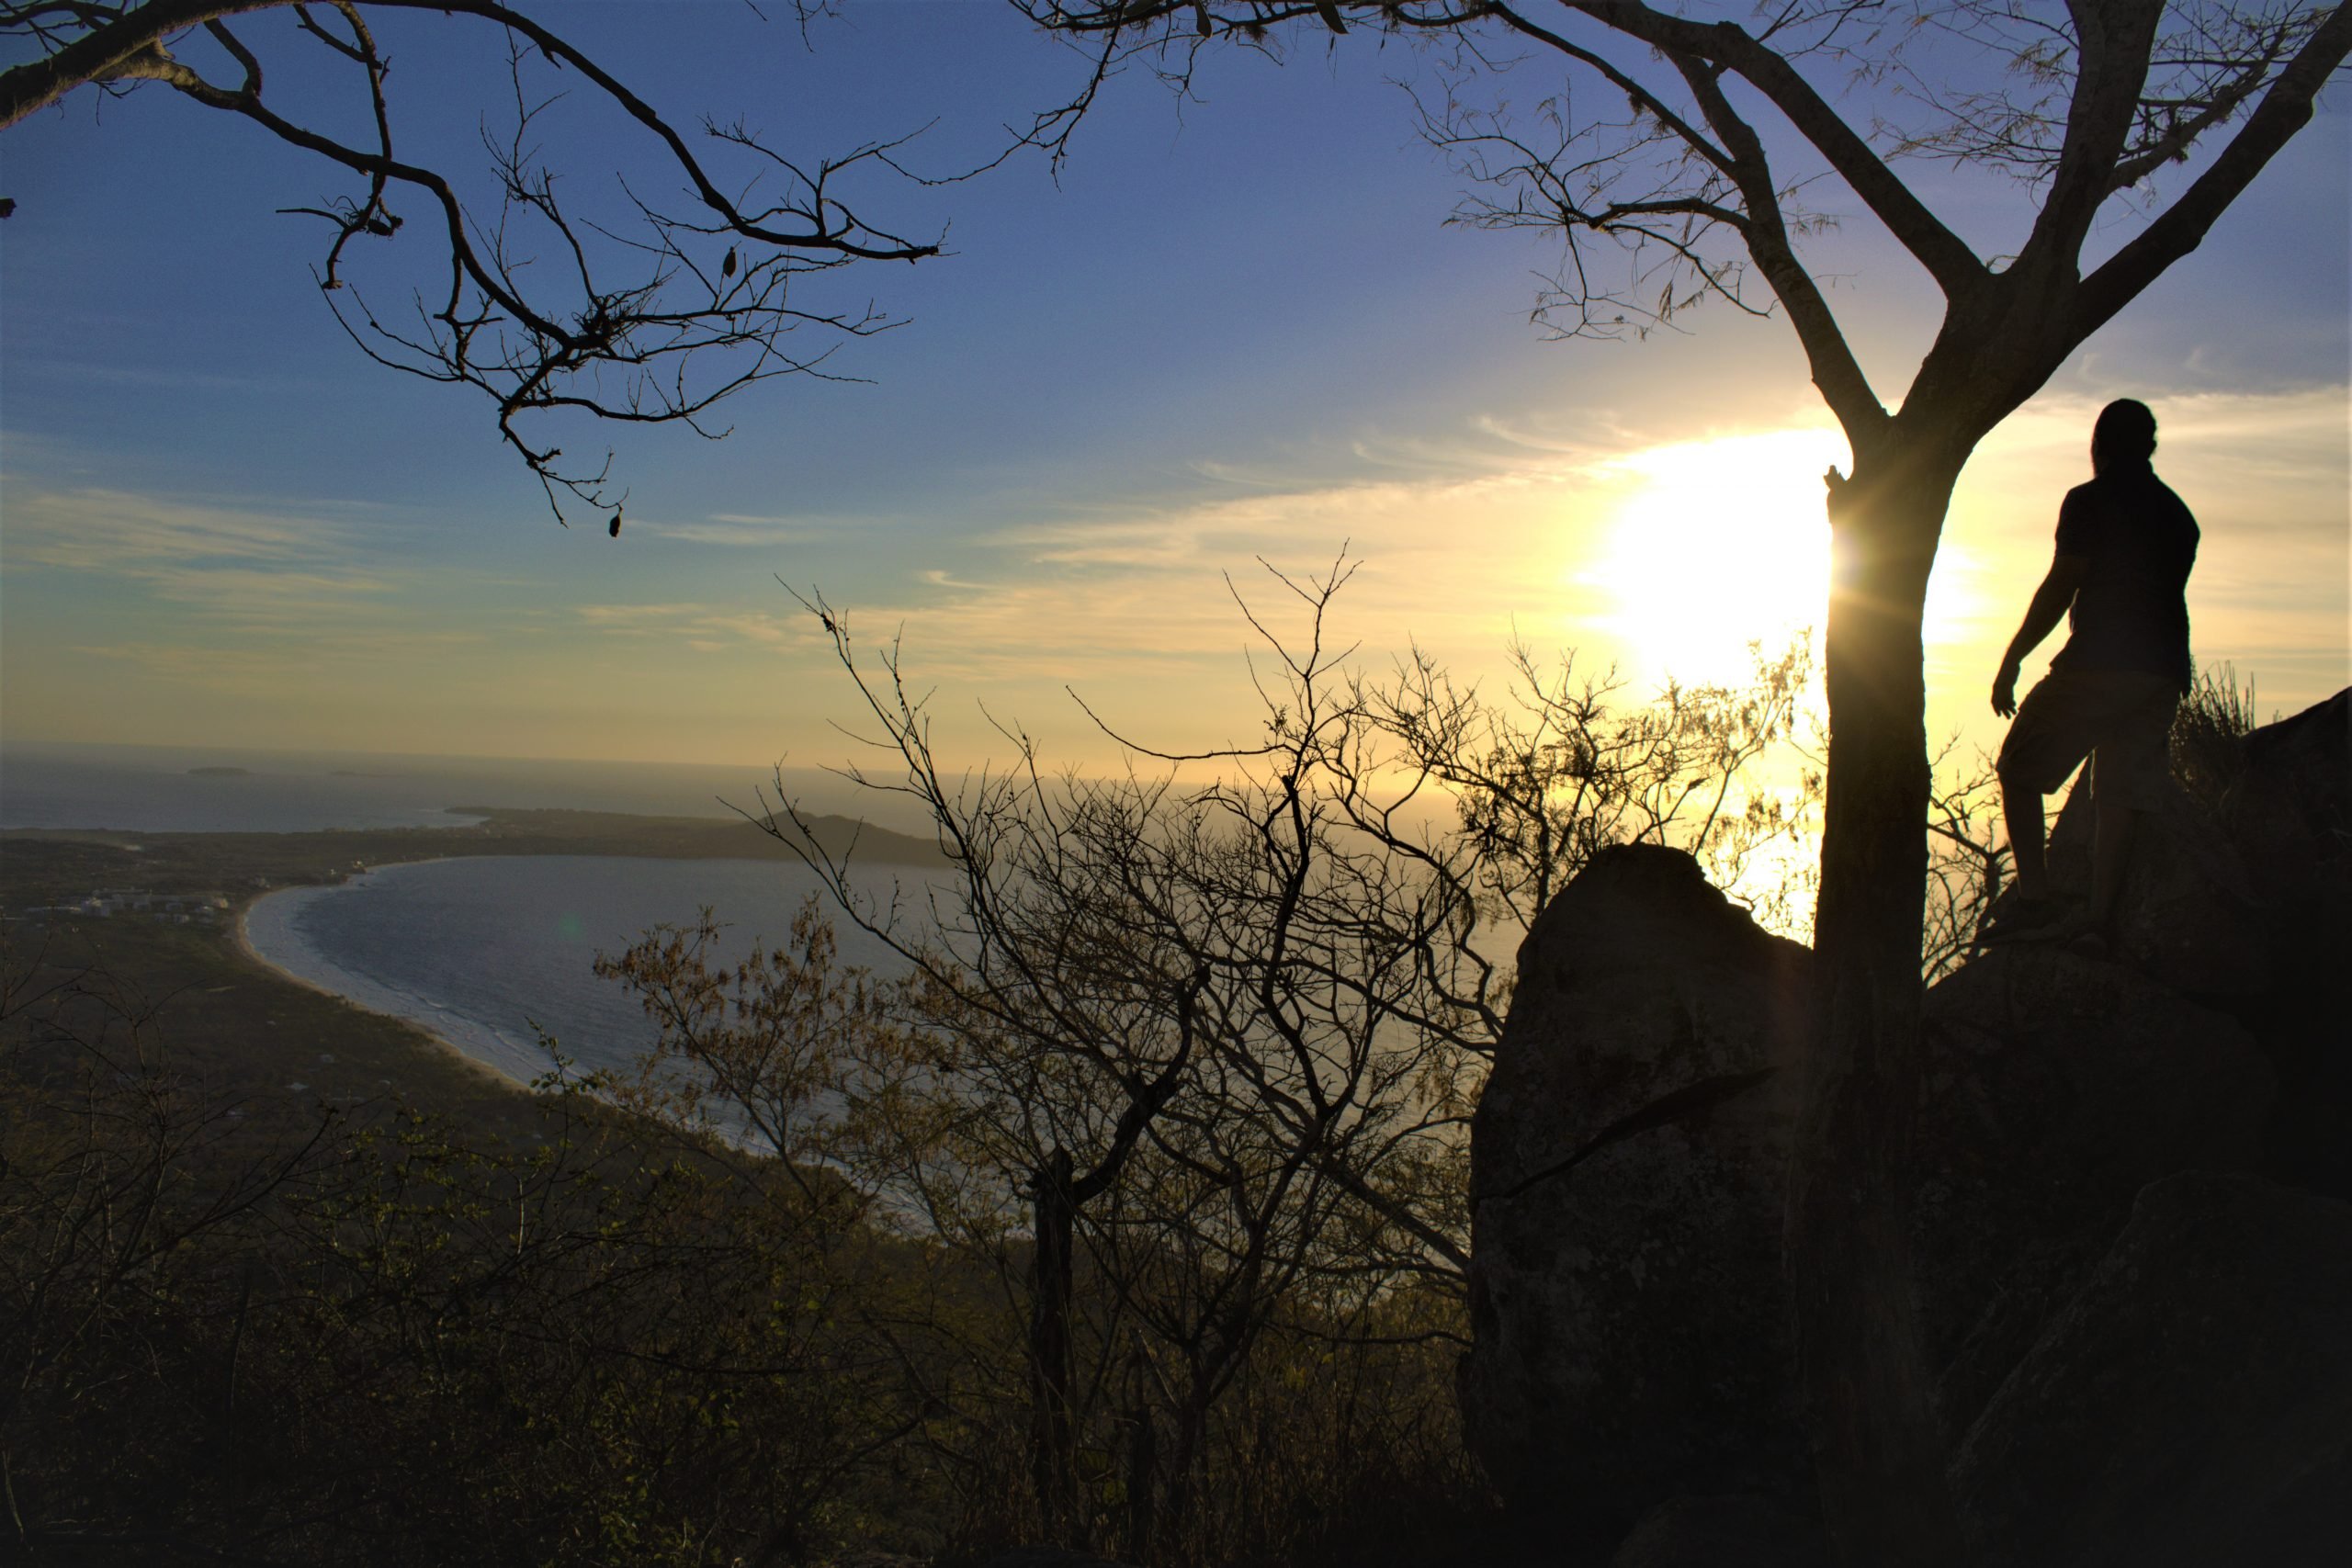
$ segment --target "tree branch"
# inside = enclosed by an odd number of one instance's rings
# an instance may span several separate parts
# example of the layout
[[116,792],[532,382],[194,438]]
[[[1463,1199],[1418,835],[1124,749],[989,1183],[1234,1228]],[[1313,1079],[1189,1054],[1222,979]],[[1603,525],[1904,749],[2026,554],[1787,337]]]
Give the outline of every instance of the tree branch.
[[[863,260],[918,260],[939,254],[938,243],[908,240],[865,224],[832,193],[837,175],[869,160],[909,178],[884,142],[804,168],[763,146],[748,130],[709,129],[715,141],[769,159],[793,179],[781,199],[755,210],[728,196],[684,138],[656,109],[570,41],[503,0],[370,0],[385,8],[470,18],[498,28],[510,51],[516,123],[511,144],[485,136],[499,183],[495,216],[469,212],[450,175],[396,157],[385,89],[386,62],[356,4],[330,0],[349,31],[332,30],[298,0],[155,0],[134,8],[82,5],[52,16],[40,1],[0,8],[0,29],[36,39],[47,54],[0,77],[7,124],[79,85],[154,81],[209,108],[243,117],[278,140],[363,176],[365,194],[288,209],[325,218],[336,227],[318,276],[340,325],[376,363],[446,384],[470,385],[493,400],[500,434],[538,479],[559,522],[570,497],[616,517],[619,499],[605,489],[611,464],[565,462],[560,446],[526,437],[520,416],[572,408],[623,423],[678,423],[715,439],[698,417],[717,401],[755,381],[784,374],[814,374],[829,352],[786,353],[781,335],[802,325],[860,336],[892,325],[868,307],[864,315],[803,310],[789,304],[788,288],[798,276]],[[692,220],[657,211],[620,186],[643,230],[629,233],[566,213],[523,134],[540,109],[524,92],[526,54],[578,76],[656,141],[692,194]],[[223,18],[276,8],[290,10],[301,33],[363,71],[372,139],[356,143],[279,114],[264,96],[263,58]],[[384,199],[391,185],[417,188],[439,208],[447,281],[434,305],[418,299],[416,326],[390,325],[347,288],[347,247],[360,237],[394,238],[403,224]],[[170,46],[197,28],[243,70],[242,84],[226,86],[173,56]],[[550,233],[571,265],[551,276],[534,272],[526,241]],[[688,376],[707,349],[726,362],[717,377]],[[632,274],[616,287],[608,275],[618,266]]]
[[117,76],[126,63],[156,49],[166,37],[200,24],[250,12],[284,6],[291,0],[153,0],[114,21],[85,33],[45,57],[0,73],[0,130],[5,130],[79,85]]
[[1668,57],[1681,72],[1717,135],[1733,150],[1732,176],[1738,184],[1750,219],[1743,235],[1760,269],[1785,306],[1805,352],[1815,385],[1858,449],[1872,442],[1889,420],[1820,291],[1792,251],[1762,141],[1736,111],[1721,90],[1714,73],[1686,54],[1669,53]]
[[2196,249],[2219,217],[2295,134],[2312,120],[2315,96],[2352,53],[2352,5],[2338,5],[2274,81],[2249,119],[2183,195],[2079,286],[2074,314],[2078,342],[2108,321],[2174,263]]
[[1949,299],[1964,299],[1981,283],[1987,271],[1967,244],[1943,224],[1784,57],[1730,22],[1707,25],[1668,15],[1628,0],[1563,0],[1564,4],[1627,36],[1656,47],[1722,63],[1756,86],[1815,149],[1934,278]]
[[2082,34],[2076,51],[2077,71],[2057,164],[2031,231],[2013,270],[2035,282],[2072,272],[2072,263],[2110,185],[2146,81],[2162,7],[2123,0],[2076,0],[2069,7]]

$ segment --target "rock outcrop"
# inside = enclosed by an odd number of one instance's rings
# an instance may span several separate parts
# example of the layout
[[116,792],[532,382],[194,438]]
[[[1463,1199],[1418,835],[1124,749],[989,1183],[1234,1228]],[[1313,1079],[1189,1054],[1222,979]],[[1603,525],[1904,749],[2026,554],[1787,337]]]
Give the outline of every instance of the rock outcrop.
[[1830,1568],[1830,1550],[1810,1513],[1768,1496],[1733,1495],[1726,1497],[1676,1497],[1646,1514],[1609,1559],[1609,1568]]
[[1609,1568],[1825,1568],[1831,1562],[1818,1528],[1804,1513],[1781,1503],[1750,1495],[1676,1499],[1650,1512],[1617,1548]]
[[[1509,1031],[1473,1123],[1473,1349],[1461,1385],[1475,1449],[1504,1494],[1582,1529],[1620,1536],[1649,1507],[1682,1492],[1785,1491],[1801,1477],[1779,1272],[1780,1168],[1796,1111],[1809,953],[1758,928],[1678,851],[1641,845],[1606,849],[1541,915],[1524,944]],[[1668,1124],[1611,1136],[1662,1100],[1681,1093],[1719,1096]]]
[[[2115,958],[2128,967],[2164,976],[2168,988],[2186,998],[2223,1009],[2243,1005],[2270,989],[2276,970],[2263,902],[2248,869],[2216,813],[2175,785],[2167,789],[2161,808],[2141,816],[2119,903]],[[2087,788],[2076,787],[2050,832],[2049,855],[2052,882],[2061,893],[2086,902],[2090,888],[2094,814]]]
[[[2028,946],[1985,953],[1928,993],[1924,1014],[1913,1259],[1962,1498],[1991,1549],[2013,1562],[2298,1562],[2297,1533],[2327,1528],[2352,1540],[2352,1381],[2343,1374],[2352,1267],[2342,1183],[2352,1171],[2352,694],[2248,739],[2221,800],[2177,800],[2138,845],[2116,963]],[[1772,1551],[1804,1551],[1812,1495],[1794,1413],[1779,1243],[1781,1197],[1807,1043],[1810,953],[1759,931],[1675,852],[1641,846],[1604,852],[1540,917],[1523,946],[1515,1003],[1474,1129],[1473,1332],[1460,1386],[1473,1448],[1513,1505],[1557,1517],[1594,1561],[1693,1562],[1747,1516],[1782,1520]],[[2243,1338],[2329,1335],[2336,1345],[2301,1390]],[[2277,1548],[2165,1556],[2178,1541],[2217,1541],[2198,1520]],[[2064,818],[2052,870],[2078,869],[2087,818]],[[2118,1535],[2120,1512],[2145,1506],[2176,1526]]]
[[2262,1164],[2261,1134],[2273,1100],[2273,1074],[2258,1048],[2233,1019],[2189,1003],[2136,971],[2048,948],[2013,947],[1991,951],[1931,989],[1923,1006],[1922,1097],[1915,1139],[1921,1179],[1914,1199],[1913,1263],[1930,1350],[1942,1371],[1942,1413],[1956,1439],[2030,1343],[2043,1317],[2129,1216],[2135,1195],[2146,1183],[2184,1169],[2244,1170]]
[[2295,1184],[2352,1201],[2352,689],[2292,718],[2256,730],[2246,739],[2242,773],[2231,784],[2222,810],[2233,843],[2265,898],[2267,940],[2281,974],[2293,978],[2244,1010],[2243,1017],[2274,1065],[2282,1090],[2267,1136],[2275,1169]]
[[2352,1541],[2352,1204],[2247,1178],[2185,1173],[2148,1186],[2112,1247],[2007,1380],[1955,1457],[1954,1485],[1964,1516],[1980,1533],[1977,1559],[1990,1568],[2191,1568],[2227,1562],[2299,1568],[2341,1562]]
[[[2274,1066],[2280,1087],[2265,1140],[2272,1165],[2298,1183],[2352,1200],[2352,1046],[2344,1021],[2352,1012],[2352,688],[2299,715],[2254,730],[2233,755],[2215,760],[2198,800],[2178,787],[2141,829],[2128,865],[2120,909],[2117,958],[2186,998],[2227,1012],[2243,1023]],[[2050,868],[2061,891],[2086,897],[2094,819],[2087,792],[2077,789],[2052,831]]]

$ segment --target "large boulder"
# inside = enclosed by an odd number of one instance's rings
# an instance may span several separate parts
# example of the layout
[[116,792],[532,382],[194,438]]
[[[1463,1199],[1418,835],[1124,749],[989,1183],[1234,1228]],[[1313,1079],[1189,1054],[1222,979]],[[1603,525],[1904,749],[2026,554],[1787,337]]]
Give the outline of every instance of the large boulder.
[[2239,773],[2230,784],[2221,811],[2233,840],[2265,899],[2266,937],[2280,983],[2242,1014],[2277,1068],[2282,1089],[2268,1135],[2272,1167],[2285,1180],[2352,1200],[2352,1035],[2343,1021],[2352,1015],[2352,688],[2293,717],[2256,730],[2245,739]]
[[[2233,745],[2211,741],[2199,749],[2194,794],[2176,784],[2136,829],[2117,910],[2116,958],[2171,990],[2239,1019],[2273,1064],[2281,1086],[2265,1143],[2272,1170],[2297,1184],[2352,1198],[2352,1057],[2341,1020],[2352,1014],[2352,968],[2340,960],[2352,947],[2352,688],[2290,718],[2258,728]],[[2051,871],[2060,892],[2087,899],[2095,825],[2088,791],[2077,788],[2051,834]]]
[[2352,687],[2298,715],[2256,729],[2244,739],[2239,774],[2228,784],[2222,808],[2240,854],[2264,889],[2303,926],[2344,917],[2346,883],[2352,878]]
[[2272,1101],[2272,1073],[2257,1046],[2233,1019],[2192,1005],[2135,971],[2045,947],[2010,947],[1990,952],[1929,990],[1923,1008],[1922,1100],[1917,1131],[1913,1262],[1931,1356],[1943,1372],[1943,1415],[1958,1435],[2023,1353],[2079,1269],[2104,1251],[2146,1183],[2183,1169],[2243,1170],[2260,1164],[2262,1132]]
[[1797,1107],[1809,970],[1805,949],[1763,931],[1680,852],[1639,844],[1607,849],[1541,914],[1521,948],[1514,1004],[1473,1125],[1474,1251],[1470,1277],[1474,1348],[1463,1365],[1462,1393],[1472,1446],[1507,1499],[1613,1541],[1650,1508],[1682,1493],[1787,1492],[1802,1483],[1802,1445],[1793,1405],[1779,1254],[1782,1168]]
[[[2167,987],[2181,995],[2223,1008],[2243,1008],[2269,992],[2277,976],[2266,908],[2248,867],[2216,811],[2176,784],[2167,784],[2161,808],[2137,815],[2114,921],[2115,959],[2147,975],[2163,976]],[[2052,886],[2064,896],[2086,902],[2090,898],[2095,815],[2089,789],[2076,787],[2050,833],[2048,858]]]
[[1992,1400],[1955,1457],[1954,1491],[1988,1568],[2202,1568],[2222,1562],[2305,1568],[2341,1562],[2352,1541],[2352,1205],[2247,1177],[2190,1174],[2152,1184],[2138,1199],[2128,1225]]
[[[1782,1193],[1808,1043],[1809,952],[1759,930],[1679,852],[1635,846],[1606,852],[1539,919],[1521,951],[1519,989],[1473,1129],[1472,1352],[1464,1364],[1461,1393],[1472,1444],[1505,1497],[1611,1539],[1676,1496],[1749,1493],[1803,1508],[1810,1489],[1791,1371],[1781,1247]],[[2181,1169],[2239,1169],[2257,1165],[2273,1077],[2242,1027],[2128,969],[2042,947],[1992,953],[1934,988],[1924,1010],[1913,1256],[1947,1422],[1963,1431],[2123,1223],[2143,1185]]]
[[1609,1568],[1830,1568],[1827,1546],[1816,1517],[1777,1500],[1736,1495],[1673,1500],[1649,1512],[1618,1547]]

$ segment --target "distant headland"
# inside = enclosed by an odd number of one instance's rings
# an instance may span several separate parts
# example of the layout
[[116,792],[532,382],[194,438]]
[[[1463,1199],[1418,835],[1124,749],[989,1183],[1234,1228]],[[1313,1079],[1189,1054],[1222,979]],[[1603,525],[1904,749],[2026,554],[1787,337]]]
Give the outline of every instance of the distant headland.
[[788,819],[661,817],[572,810],[451,806],[448,826],[281,832],[137,832],[111,829],[11,829],[0,832],[0,853],[8,863],[0,905],[9,911],[76,903],[123,884],[135,852],[139,891],[160,897],[225,889],[240,899],[269,888],[338,882],[375,865],[454,856],[597,855],[679,859],[797,860],[796,843],[826,857],[920,869],[945,866],[948,858],[935,840],[897,833],[842,816],[812,817],[805,835]]

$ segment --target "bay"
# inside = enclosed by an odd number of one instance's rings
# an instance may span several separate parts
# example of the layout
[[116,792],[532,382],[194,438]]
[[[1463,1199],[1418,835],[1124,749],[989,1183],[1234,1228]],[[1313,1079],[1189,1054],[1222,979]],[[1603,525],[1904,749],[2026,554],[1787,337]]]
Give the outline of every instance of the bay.
[[[657,1028],[625,988],[593,973],[598,953],[617,955],[654,925],[691,925],[707,905],[724,924],[717,957],[731,964],[754,948],[786,943],[795,912],[819,886],[805,866],[770,862],[582,856],[479,856],[387,865],[336,886],[286,889],[257,900],[246,912],[243,934],[257,956],[300,979],[422,1026],[456,1048],[518,1082],[528,1083],[557,1066],[538,1034],[550,1035],[574,1072],[627,1071],[656,1041]],[[879,942],[831,911],[839,938],[839,961],[897,974],[904,965]],[[887,898],[893,883],[888,868],[866,872],[864,885]],[[920,873],[903,876],[909,901],[921,902]]]

